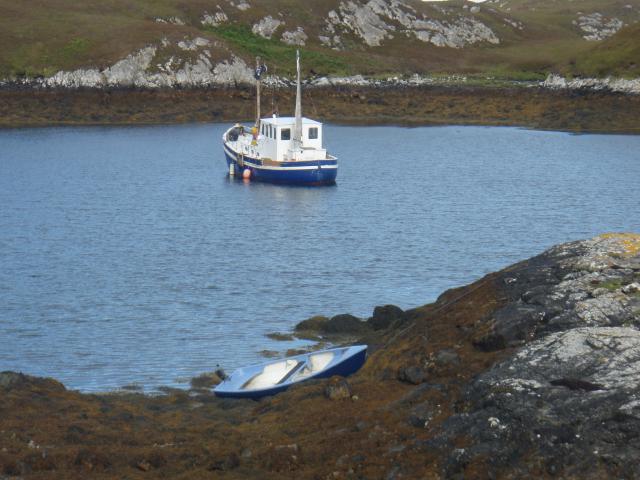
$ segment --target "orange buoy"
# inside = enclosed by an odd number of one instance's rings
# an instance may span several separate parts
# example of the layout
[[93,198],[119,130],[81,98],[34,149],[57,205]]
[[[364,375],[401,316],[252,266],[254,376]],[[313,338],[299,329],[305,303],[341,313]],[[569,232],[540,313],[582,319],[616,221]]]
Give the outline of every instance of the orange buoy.
[[243,179],[250,179],[251,175],[251,170],[249,169],[244,169],[243,174]]

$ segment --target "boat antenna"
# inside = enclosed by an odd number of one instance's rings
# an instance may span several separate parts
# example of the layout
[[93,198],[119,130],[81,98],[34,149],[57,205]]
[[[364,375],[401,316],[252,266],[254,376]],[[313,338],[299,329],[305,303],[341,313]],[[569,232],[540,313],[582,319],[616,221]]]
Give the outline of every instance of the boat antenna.
[[296,99],[295,112],[295,123],[293,139],[293,145],[295,149],[300,149],[302,145],[302,117],[301,94],[301,83],[300,60],[299,50],[296,50],[296,57],[297,79]]
[[267,67],[261,61],[261,57],[257,56],[256,59],[256,67],[254,75],[256,82],[256,118],[255,126],[258,132],[260,127],[260,119],[261,115],[260,110],[260,104],[261,82],[261,75],[267,71]]
[[[271,82],[271,90],[272,94],[271,99],[271,115],[277,115],[277,111],[276,92],[276,87],[275,82]],[[276,73],[276,70],[274,67],[274,77]]]

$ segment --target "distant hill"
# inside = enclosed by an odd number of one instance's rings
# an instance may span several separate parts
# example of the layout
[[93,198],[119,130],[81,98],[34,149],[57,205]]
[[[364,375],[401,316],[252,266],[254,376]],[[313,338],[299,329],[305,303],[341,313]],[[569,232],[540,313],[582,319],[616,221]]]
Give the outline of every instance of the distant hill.
[[276,75],[292,75],[295,48],[303,48],[305,74],[349,76],[359,74],[374,76],[420,74],[461,74],[513,79],[542,79],[550,72],[578,75],[634,77],[640,75],[640,0],[500,0],[478,4],[457,0],[436,3],[413,0],[329,0],[321,1],[267,0],[82,0],[32,0],[26,1],[0,0],[0,78],[51,76],[60,70],[93,69],[98,73],[148,46],[139,63],[147,71],[199,78],[203,71],[213,71],[220,62],[230,63],[240,60],[250,67],[259,54]]

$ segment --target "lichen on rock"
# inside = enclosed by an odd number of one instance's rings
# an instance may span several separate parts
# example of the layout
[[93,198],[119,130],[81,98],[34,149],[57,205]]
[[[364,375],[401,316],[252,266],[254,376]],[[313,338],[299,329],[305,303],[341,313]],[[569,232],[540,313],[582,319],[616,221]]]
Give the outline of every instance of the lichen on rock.
[[577,20],[573,23],[579,27],[583,34],[583,38],[588,41],[600,41],[612,36],[622,28],[623,24],[622,20],[614,17],[605,17],[600,13],[596,12],[591,14],[579,15]]
[[427,42],[439,47],[462,48],[466,46],[480,42],[497,44],[501,41],[488,26],[471,16],[452,16],[445,12],[450,17],[446,20],[428,18],[423,15],[418,16],[414,8],[407,3],[400,0],[392,0],[388,2],[381,0],[370,0],[365,3],[360,3],[350,0],[341,2],[338,11],[332,10],[325,21],[327,33],[325,43],[330,45],[332,36],[338,28],[351,32],[359,37],[369,46],[380,46],[385,39],[392,39],[395,32],[413,35],[420,41]]
[[168,48],[173,44],[164,38],[159,46],[151,45],[143,48],[118,61],[111,66],[101,71],[97,69],[81,69],[68,72],[62,71],[39,81],[42,86],[49,87],[77,88],[86,87],[96,88],[113,87],[129,87],[158,88],[179,86],[184,87],[223,85],[252,84],[254,80],[252,71],[243,60],[234,55],[217,63],[213,62],[210,47],[217,47],[209,40],[202,37],[196,37],[192,39],[186,38],[177,42],[176,47],[190,55],[189,59],[179,59],[173,56],[154,64],[159,48]]
[[224,23],[226,23],[229,19],[225,12],[218,6],[219,10],[214,14],[210,14],[205,12],[201,20],[201,24],[205,26],[217,27]]
[[291,45],[304,46],[308,37],[305,33],[302,27],[297,27],[297,29],[293,31],[287,31],[283,32],[281,39],[285,44]]
[[252,32],[255,34],[267,39],[270,39],[275,32],[283,23],[281,20],[275,19],[270,15],[268,15],[252,26]]
[[[432,440],[431,445],[440,445],[463,433],[475,440],[465,450],[464,462],[471,462],[489,448],[496,468],[508,469],[514,476],[526,472],[525,462],[514,460],[514,453],[543,459],[543,468],[550,472],[563,472],[563,476],[586,475],[601,462],[614,462],[618,477],[637,477],[640,471],[632,459],[640,447],[630,429],[640,421],[640,330],[640,299],[622,285],[632,285],[640,270],[637,254],[626,254],[640,239],[640,235],[605,235],[584,241],[560,245],[511,269],[505,276],[504,288],[511,301],[501,310],[509,312],[501,318],[500,309],[492,315],[495,320],[489,322],[495,334],[505,336],[505,350],[518,337],[524,343],[469,384],[463,397],[469,406],[464,413],[454,415],[445,421],[442,434]],[[460,468],[461,460],[449,452],[445,468],[449,474]],[[529,315],[530,306],[541,315]],[[607,293],[592,296],[599,288]],[[487,423],[500,428],[486,430]]]
[[549,74],[545,80],[540,85],[546,88],[557,90],[561,89],[572,90],[589,90],[598,91],[602,90],[616,92],[631,94],[640,94],[640,78],[630,79],[610,77],[602,78],[580,78],[568,79],[556,74]]

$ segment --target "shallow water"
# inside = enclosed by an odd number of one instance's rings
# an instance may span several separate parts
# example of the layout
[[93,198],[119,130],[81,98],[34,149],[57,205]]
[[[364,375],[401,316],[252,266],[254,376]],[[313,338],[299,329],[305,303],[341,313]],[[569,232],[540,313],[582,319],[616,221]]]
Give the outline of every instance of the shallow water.
[[490,127],[324,127],[328,149],[341,158],[337,186],[320,188],[288,187],[229,181],[220,142],[225,125],[191,125],[183,126],[55,128],[0,130],[0,370],[19,370],[30,374],[53,376],[71,388],[98,392],[134,383],[150,390],[160,385],[183,385],[188,378],[220,365],[228,370],[259,359],[262,349],[284,349],[292,345],[267,339],[265,333],[290,330],[297,322],[315,314],[351,313],[368,317],[375,305],[391,303],[407,308],[427,303],[447,288],[463,285],[485,274],[538,253],[556,243],[588,237],[607,231],[639,231],[640,136],[584,135]]

